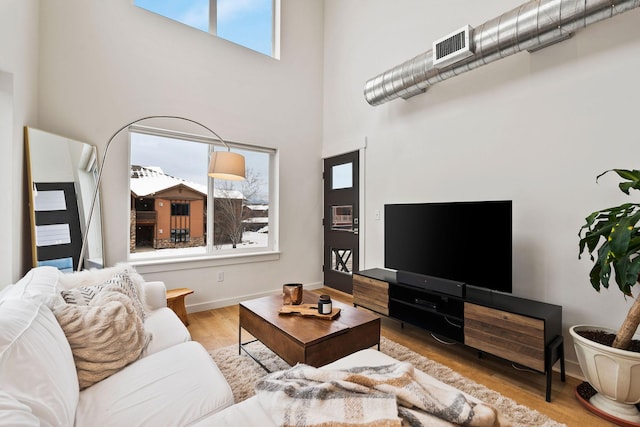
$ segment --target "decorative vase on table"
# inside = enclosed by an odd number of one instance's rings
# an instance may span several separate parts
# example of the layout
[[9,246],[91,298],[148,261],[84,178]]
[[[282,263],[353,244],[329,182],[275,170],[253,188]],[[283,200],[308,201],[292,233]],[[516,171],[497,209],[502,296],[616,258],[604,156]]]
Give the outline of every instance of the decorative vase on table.
[[574,345],[580,366],[587,381],[598,393],[589,399],[589,403],[602,412],[616,418],[640,425],[640,413],[635,405],[640,402],[640,353],[618,349],[592,341],[582,336],[578,332],[586,330],[599,330],[610,333],[615,334],[615,331],[600,327],[578,325],[570,328],[570,333],[573,339]]
[[303,292],[303,288],[302,284],[298,283],[292,283],[288,284],[283,284],[283,305],[298,305],[302,303]]

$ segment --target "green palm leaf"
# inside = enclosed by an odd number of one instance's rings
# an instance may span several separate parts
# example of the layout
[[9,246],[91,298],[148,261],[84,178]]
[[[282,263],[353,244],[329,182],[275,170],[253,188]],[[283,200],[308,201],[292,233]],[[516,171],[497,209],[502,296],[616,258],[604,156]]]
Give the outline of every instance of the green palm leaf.
[[[598,291],[603,287],[608,289],[613,269],[616,282],[620,290],[626,295],[631,295],[631,287],[637,283],[640,272],[640,230],[638,226],[640,222],[640,204],[634,203],[625,203],[618,206],[600,210],[592,213],[585,218],[585,222],[579,231],[579,259],[584,252],[588,252],[594,264],[589,274],[591,285]],[[625,194],[629,194],[630,189],[640,190],[640,170],[610,169],[597,176],[596,181],[605,174],[613,171],[624,180],[619,187]]]

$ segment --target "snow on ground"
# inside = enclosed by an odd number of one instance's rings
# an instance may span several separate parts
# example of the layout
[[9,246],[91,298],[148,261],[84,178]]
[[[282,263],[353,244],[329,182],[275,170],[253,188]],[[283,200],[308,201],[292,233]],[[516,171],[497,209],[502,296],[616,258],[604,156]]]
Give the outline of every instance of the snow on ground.
[[[129,259],[132,260],[138,260],[162,257],[181,257],[193,255],[206,255],[206,247],[202,247],[174,248],[147,250],[130,254]],[[267,248],[268,240],[268,234],[257,232],[244,232],[242,243],[237,245],[237,248]],[[213,248],[216,250],[233,250],[231,243]]]

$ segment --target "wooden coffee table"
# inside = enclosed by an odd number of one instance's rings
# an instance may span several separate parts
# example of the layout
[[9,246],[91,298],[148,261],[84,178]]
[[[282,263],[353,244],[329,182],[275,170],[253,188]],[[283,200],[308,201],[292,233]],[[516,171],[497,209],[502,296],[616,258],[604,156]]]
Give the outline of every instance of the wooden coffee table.
[[[239,354],[243,350],[266,370],[269,370],[245,348],[245,344],[258,340],[292,366],[299,362],[318,367],[324,365],[354,352],[377,345],[380,349],[380,318],[373,314],[333,300],[333,308],[340,308],[340,315],[334,320],[279,314],[279,310],[283,304],[282,295],[275,295],[242,302],[239,305]],[[319,295],[308,291],[303,291],[303,303],[316,303]],[[242,343],[242,328],[256,339]]]

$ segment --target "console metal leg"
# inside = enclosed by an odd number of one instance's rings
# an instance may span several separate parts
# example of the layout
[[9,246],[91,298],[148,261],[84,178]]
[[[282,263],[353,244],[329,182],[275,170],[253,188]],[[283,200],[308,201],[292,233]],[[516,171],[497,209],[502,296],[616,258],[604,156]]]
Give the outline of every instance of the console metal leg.
[[548,346],[545,352],[546,360],[545,359],[546,381],[546,401],[551,402],[551,393],[552,371],[553,364],[560,358],[561,378],[563,382],[566,380],[565,370],[564,349],[563,336],[557,336]]
[[560,347],[560,354],[561,374],[561,380],[562,382],[566,382],[565,364],[564,347],[563,343]]

